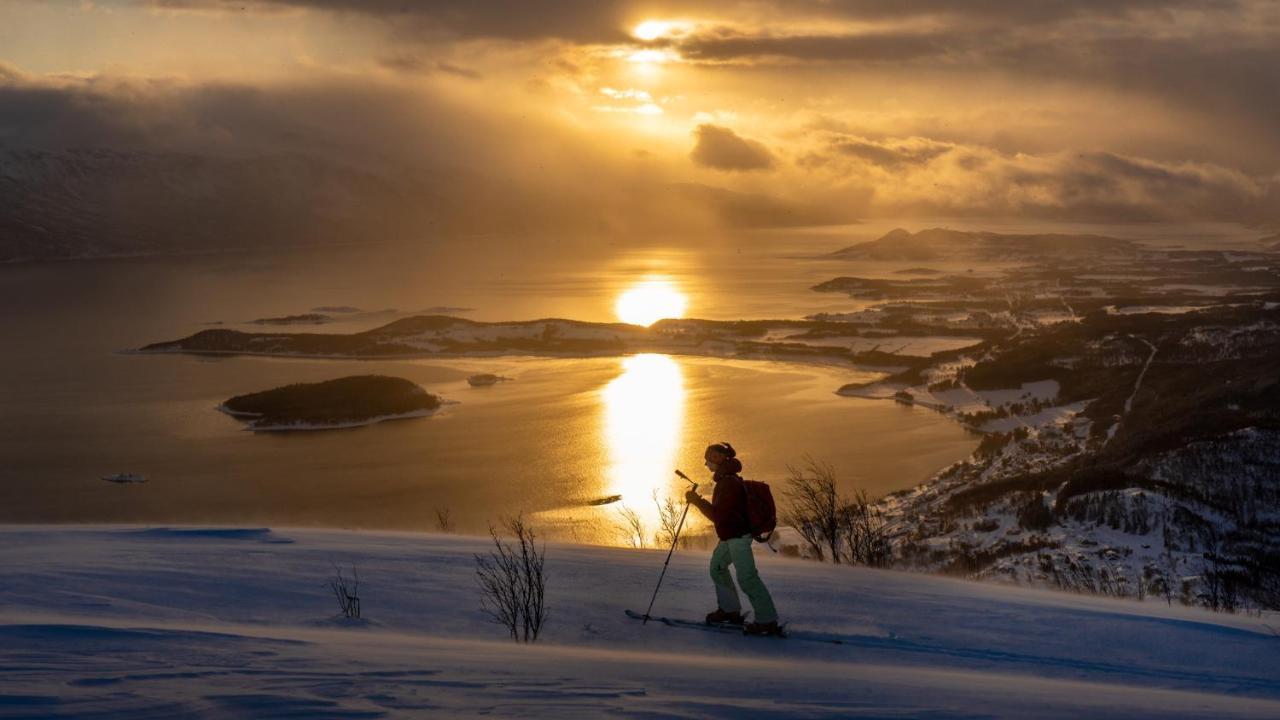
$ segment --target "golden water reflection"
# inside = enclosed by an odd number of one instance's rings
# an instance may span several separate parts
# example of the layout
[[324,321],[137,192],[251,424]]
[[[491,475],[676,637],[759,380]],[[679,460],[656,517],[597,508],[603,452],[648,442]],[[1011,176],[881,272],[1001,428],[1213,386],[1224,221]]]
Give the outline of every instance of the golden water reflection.
[[647,531],[646,544],[652,541],[652,535],[658,526],[658,512],[653,495],[664,498],[670,493],[684,420],[686,395],[683,372],[679,363],[668,356],[659,354],[642,354],[623,358],[622,363],[623,372],[603,389],[605,443],[608,449],[608,494],[622,496],[621,502],[613,507],[630,509],[639,515]]

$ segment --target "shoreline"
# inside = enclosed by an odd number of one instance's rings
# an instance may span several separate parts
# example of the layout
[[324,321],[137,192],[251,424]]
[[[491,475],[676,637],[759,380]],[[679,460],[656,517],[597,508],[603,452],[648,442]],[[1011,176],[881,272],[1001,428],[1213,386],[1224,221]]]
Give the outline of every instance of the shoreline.
[[[240,430],[247,432],[312,432],[330,430],[352,429],[389,421],[427,417],[440,413],[446,406],[461,404],[460,401],[442,399],[439,406],[432,409],[412,411],[403,413],[380,415],[361,420],[319,424],[313,423],[296,423],[255,426],[250,423]],[[262,417],[260,413],[234,411],[220,403],[214,409],[238,420],[256,417]]]
[[223,350],[154,349],[130,348],[115,351],[116,354],[149,356],[166,355],[187,355],[225,357],[239,356],[292,359],[367,361],[427,360],[436,359],[456,360],[472,358],[482,359],[513,358],[557,359],[565,360],[580,359],[620,358],[648,354],[673,355],[731,361],[774,362],[847,368],[865,372],[895,374],[909,368],[899,365],[874,365],[837,357],[809,356],[803,353],[779,356],[775,354],[758,353],[729,355],[712,352],[693,352],[668,348],[636,349],[625,352],[575,353],[546,352],[542,353],[493,351],[489,352],[449,353],[442,352],[402,353],[391,355],[325,354]]

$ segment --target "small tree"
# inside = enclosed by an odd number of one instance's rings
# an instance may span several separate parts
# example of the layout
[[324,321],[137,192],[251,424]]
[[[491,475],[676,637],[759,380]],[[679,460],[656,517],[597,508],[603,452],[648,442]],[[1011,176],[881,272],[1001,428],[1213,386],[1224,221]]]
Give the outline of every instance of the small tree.
[[522,514],[504,521],[504,526],[514,537],[514,543],[504,542],[494,525],[489,528],[494,547],[487,555],[475,555],[477,580],[481,593],[481,609],[496,623],[506,627],[513,641],[529,643],[536,641],[547,616],[545,604],[545,546],[536,546],[534,530],[525,524]]
[[618,528],[632,546],[638,548],[644,548],[646,544],[646,532],[643,521],[638,512],[624,505],[616,510],[620,519]]
[[834,467],[829,464],[820,463],[807,454],[802,469],[788,465],[789,478],[788,485],[784,493],[789,502],[789,508],[783,515],[783,522],[795,528],[817,559],[821,561],[830,556],[833,563],[840,563],[840,547],[845,521],[843,505],[837,492]]
[[361,618],[361,604],[359,594],[359,580],[357,568],[352,564],[352,578],[344,576],[342,569],[334,563],[334,578],[330,581],[329,586],[335,597],[341,613],[344,618],[357,619]]
[[682,513],[676,504],[673,498],[669,496],[664,499],[659,498],[657,491],[653,492],[653,498],[658,511],[658,528],[654,536],[655,543],[661,547],[671,545],[676,539]]
[[1026,494],[1024,503],[1017,509],[1017,522],[1022,529],[1044,532],[1054,523],[1054,515],[1052,510],[1046,503],[1041,493],[1033,492]]
[[[1159,571],[1160,577],[1160,591],[1168,606],[1171,606],[1174,595],[1174,582],[1178,578],[1177,561],[1166,539],[1165,546],[1161,558]],[[1167,539],[1167,526],[1164,534]]]

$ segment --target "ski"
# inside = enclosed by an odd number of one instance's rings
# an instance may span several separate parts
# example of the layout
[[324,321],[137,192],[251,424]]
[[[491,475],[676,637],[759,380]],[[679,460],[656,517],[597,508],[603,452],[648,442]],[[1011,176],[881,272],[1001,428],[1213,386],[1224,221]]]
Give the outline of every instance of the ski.
[[[871,646],[881,646],[887,641],[900,641],[896,633],[888,632],[882,635],[872,633],[865,635],[834,635],[798,630],[789,630],[784,622],[782,636],[760,636],[764,637],[780,637],[794,640],[846,646],[862,645]],[[649,620],[659,622],[668,627],[699,630],[713,632],[729,632],[737,634],[743,634],[741,626],[731,625],[709,625],[704,622],[682,619],[657,616],[650,616]],[[645,615],[628,609],[624,612],[632,619],[643,620]]]
[[[657,616],[649,616],[649,620],[671,627],[746,635],[742,625],[727,623],[718,623],[712,624],[690,620]],[[624,611],[628,617],[642,621],[646,618],[643,614],[628,609]],[[788,637],[783,624],[783,635],[760,637]]]

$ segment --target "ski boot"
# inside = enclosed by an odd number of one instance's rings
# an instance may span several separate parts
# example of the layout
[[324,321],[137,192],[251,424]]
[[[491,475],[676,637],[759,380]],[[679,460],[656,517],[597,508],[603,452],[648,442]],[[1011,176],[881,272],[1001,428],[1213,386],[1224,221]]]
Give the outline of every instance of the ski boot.
[[718,608],[716,611],[706,614],[706,624],[711,625],[732,625],[743,626],[746,620],[739,611],[729,612]]
[[775,621],[772,622],[752,622],[745,625],[743,631],[745,635],[762,636],[770,636],[785,637],[782,627]]

